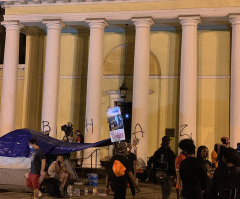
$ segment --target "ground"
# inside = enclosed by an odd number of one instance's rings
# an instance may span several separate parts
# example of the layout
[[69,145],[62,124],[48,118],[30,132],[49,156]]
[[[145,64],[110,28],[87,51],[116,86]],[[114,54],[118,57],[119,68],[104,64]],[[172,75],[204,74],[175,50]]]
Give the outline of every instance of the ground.
[[[161,189],[160,185],[155,185],[151,183],[139,183],[141,191],[142,192],[138,193],[136,199],[160,199],[162,198],[161,193]],[[104,192],[105,185],[104,183],[100,183],[97,187],[99,194],[99,195],[92,195],[92,190],[93,188],[94,187],[90,186],[81,185],[75,186],[80,189],[81,193],[81,197],[71,197],[74,199],[82,198],[91,199],[100,199],[104,198],[109,199],[113,199],[113,195],[107,196],[100,195],[103,194]],[[33,198],[31,193],[21,192],[20,192],[16,190],[0,190],[0,199],[29,199]],[[175,188],[173,187],[170,199],[175,199],[176,195]],[[132,199],[130,189],[127,189],[127,199]],[[86,197],[84,194],[84,188],[87,187],[89,191],[89,193]],[[40,199],[51,199],[54,197],[44,196]]]

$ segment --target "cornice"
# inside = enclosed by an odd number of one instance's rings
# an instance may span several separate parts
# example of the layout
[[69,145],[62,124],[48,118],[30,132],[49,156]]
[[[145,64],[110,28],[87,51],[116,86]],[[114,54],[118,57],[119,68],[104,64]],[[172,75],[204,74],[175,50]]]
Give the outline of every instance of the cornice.
[[103,12],[99,12],[77,13],[67,13],[45,14],[40,14],[6,15],[4,16],[4,20],[7,21],[17,20],[21,23],[34,23],[43,21],[49,19],[60,19],[66,24],[69,22],[85,22],[87,18],[104,18],[108,22],[117,20],[130,21],[134,18],[141,17],[147,17],[151,16],[154,21],[157,20],[166,19],[173,20],[171,19],[177,20],[180,16],[189,15],[194,15],[201,16],[202,21],[207,20],[213,21],[222,20],[229,21],[229,13],[240,13],[240,7],[229,7],[225,8],[211,8],[189,9],[167,10],[155,10],[133,11]]
[[91,4],[99,4],[106,3],[110,4],[115,3],[124,3],[128,2],[131,3],[144,2],[167,1],[173,1],[171,0],[130,0],[126,1],[122,0],[109,1],[105,0],[100,0],[96,2],[97,1],[91,0],[0,0],[0,4],[3,8],[6,7],[13,7],[34,6],[32,5],[39,6],[48,6],[69,5]]

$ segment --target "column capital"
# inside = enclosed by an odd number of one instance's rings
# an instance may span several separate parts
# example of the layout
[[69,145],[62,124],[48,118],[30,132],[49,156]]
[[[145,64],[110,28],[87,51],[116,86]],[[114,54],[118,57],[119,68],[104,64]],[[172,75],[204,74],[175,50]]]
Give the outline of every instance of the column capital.
[[2,24],[6,29],[7,30],[14,30],[21,31],[19,30],[25,27],[23,25],[18,22],[20,21],[5,21],[1,22],[1,26]]
[[102,18],[97,19],[95,18],[89,18],[85,20],[87,21],[86,22],[89,24],[90,28],[94,28],[103,29],[108,26],[109,26],[108,21],[107,23],[106,19]]
[[232,26],[240,24],[240,13],[238,14],[229,14],[229,21],[231,22]]
[[43,20],[42,23],[45,24],[48,30],[51,29],[58,29],[58,30],[63,28],[67,26],[60,20],[56,19],[53,20]]
[[154,25],[154,21],[153,21],[152,17],[133,17],[132,20],[133,21],[136,28],[140,27],[144,27],[148,28],[153,25]]
[[180,23],[182,24],[182,27],[187,26],[194,26],[198,27],[197,26],[201,21],[200,16],[179,16]]

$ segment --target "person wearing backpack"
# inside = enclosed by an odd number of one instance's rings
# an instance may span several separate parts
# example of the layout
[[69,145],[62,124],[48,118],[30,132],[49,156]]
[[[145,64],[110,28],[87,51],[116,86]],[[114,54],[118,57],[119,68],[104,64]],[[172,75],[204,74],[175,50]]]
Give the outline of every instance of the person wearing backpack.
[[113,156],[110,161],[111,167],[112,168],[108,171],[107,176],[108,176],[106,182],[107,182],[106,187],[106,192],[109,193],[109,186],[110,184],[112,190],[114,193],[114,199],[126,199],[126,194],[127,182],[128,176],[136,188],[138,192],[140,191],[137,183],[136,182],[132,172],[132,167],[131,169],[130,163],[126,156],[127,152],[127,143],[125,142],[121,142],[118,146],[118,154]]
[[239,168],[240,161],[239,154],[238,156],[237,151],[232,148],[229,147],[224,150],[222,154],[223,155],[222,157],[224,164],[216,169],[213,177],[212,188],[212,199],[240,199],[240,166]]
[[195,157],[195,145],[192,143],[187,143],[189,144],[185,147],[186,153],[186,157],[180,164],[179,173],[180,171],[180,177],[182,181],[182,192],[181,190],[182,195],[182,199],[203,199],[203,194],[206,187],[207,181],[207,171],[206,167],[203,162]]
[[161,147],[154,153],[153,158],[153,169],[156,177],[155,181],[155,185],[157,182],[159,177],[162,189],[162,198],[164,199],[168,199],[170,196],[173,183],[175,179],[176,174],[175,171],[175,159],[176,157],[173,151],[171,150],[170,145],[170,137],[166,136],[165,135],[162,139]]

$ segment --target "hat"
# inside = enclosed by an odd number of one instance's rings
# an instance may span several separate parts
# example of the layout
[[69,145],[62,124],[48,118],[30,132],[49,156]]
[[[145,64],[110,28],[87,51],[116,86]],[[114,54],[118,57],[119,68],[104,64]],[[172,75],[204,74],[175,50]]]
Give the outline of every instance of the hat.
[[169,143],[171,139],[170,138],[169,136],[164,136],[162,139],[162,143]]
[[120,142],[118,146],[118,152],[122,152],[127,149],[127,143],[125,142]]
[[221,140],[221,142],[229,143],[231,141],[226,137],[222,137]]

